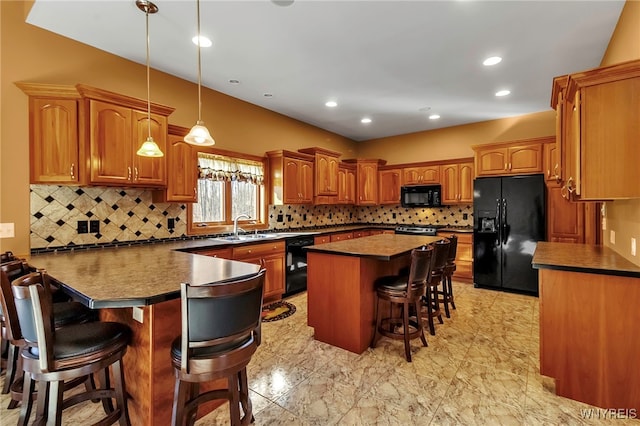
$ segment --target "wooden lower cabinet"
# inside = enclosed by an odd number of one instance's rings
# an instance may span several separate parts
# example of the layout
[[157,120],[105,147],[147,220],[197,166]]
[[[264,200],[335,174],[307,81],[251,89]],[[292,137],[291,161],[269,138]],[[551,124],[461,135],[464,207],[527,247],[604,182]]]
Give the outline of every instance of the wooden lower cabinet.
[[323,236],[318,236],[314,237],[314,244],[317,245],[328,243],[331,241],[329,235],[321,235]]
[[456,271],[454,272],[453,279],[459,281],[470,283],[473,282],[473,233],[467,233],[438,232],[438,236],[444,237],[448,237],[453,234],[457,236],[458,238],[456,257]]
[[370,230],[370,235],[389,234],[395,234],[395,231],[393,230],[389,230],[373,229],[375,230]]
[[353,238],[360,238],[372,235],[370,230],[359,230],[353,232]]
[[353,232],[342,232],[344,233],[339,233],[330,235],[330,241],[332,242],[345,240],[354,238],[354,236]]
[[241,245],[234,247],[229,247],[218,249],[213,248],[194,251],[192,253],[261,265],[266,271],[263,293],[264,301],[270,301],[280,299],[285,290],[285,241],[277,241],[270,243]]

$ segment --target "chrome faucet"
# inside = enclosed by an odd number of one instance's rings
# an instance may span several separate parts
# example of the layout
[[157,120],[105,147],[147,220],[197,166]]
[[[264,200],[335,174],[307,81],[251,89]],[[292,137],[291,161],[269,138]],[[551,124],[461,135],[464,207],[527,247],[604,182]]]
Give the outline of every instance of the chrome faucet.
[[234,224],[233,231],[233,235],[236,239],[240,238],[238,236],[238,220],[242,218],[246,218],[248,219],[252,218],[248,215],[246,214],[240,214],[233,219]]

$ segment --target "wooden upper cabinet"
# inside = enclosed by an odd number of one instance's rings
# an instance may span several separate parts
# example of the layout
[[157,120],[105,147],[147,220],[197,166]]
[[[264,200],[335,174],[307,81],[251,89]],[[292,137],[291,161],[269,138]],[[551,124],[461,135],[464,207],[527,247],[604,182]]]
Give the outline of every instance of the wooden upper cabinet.
[[584,211],[585,203],[572,202],[565,199],[562,195],[563,189],[558,186],[548,187],[547,194],[547,241],[560,242],[585,243]]
[[176,126],[169,125],[169,133],[168,137],[167,150],[165,151],[167,167],[167,186],[166,190],[153,192],[153,202],[169,202],[194,203],[198,201],[197,184],[198,175],[197,162],[197,153],[193,146],[183,141],[184,136],[188,133],[189,129]]
[[556,122],[555,149],[547,148],[553,151],[554,158],[547,158],[545,153],[545,160],[552,161],[545,165],[545,170],[551,171],[551,175],[547,175],[547,180],[555,180],[558,184],[564,180],[563,154],[565,147],[567,134],[566,121],[567,108],[566,107],[566,94],[568,77],[567,75],[554,78],[552,88],[551,107],[556,110]]
[[338,204],[355,204],[356,184],[356,172],[354,164],[348,164],[340,162],[338,170],[338,196],[337,200]]
[[338,196],[338,170],[340,153],[317,147],[300,149],[299,152],[314,156],[314,165],[315,169],[314,184],[314,196]]
[[640,168],[637,164],[640,152],[640,59],[628,62],[569,75],[565,103],[566,146],[563,154],[563,164],[567,168],[563,173],[564,180],[563,185],[564,193],[577,200],[591,201],[633,198],[640,198]]
[[[147,139],[149,122],[147,113],[129,108],[91,99],[89,105],[90,129],[91,183],[97,184],[129,186],[134,185],[149,187],[159,187],[166,186],[165,157],[155,158],[140,157],[136,153],[142,143]],[[151,134],[161,150],[166,153],[167,118],[156,114],[151,114]]]
[[418,166],[404,167],[402,180],[404,185],[423,184],[436,184],[440,183],[440,165],[426,165],[424,166]]
[[402,184],[401,178],[402,170],[398,168],[392,169],[379,170],[379,204],[400,204],[400,188]]
[[526,141],[514,142],[503,144],[478,145],[473,147],[476,152],[476,170],[477,176],[486,176],[542,173],[542,145],[538,138]]
[[548,143],[543,144],[543,170],[545,174],[545,180],[549,183],[557,184],[559,180],[559,154],[557,148],[557,143],[555,141]]
[[383,160],[357,159],[344,160],[344,161],[356,165],[356,205],[374,205],[378,204],[378,167],[387,163]]
[[281,150],[266,152],[269,160],[270,186],[271,184],[270,199],[270,204],[278,205],[287,204],[311,204],[313,201],[313,189],[314,169],[313,165],[314,157],[310,155],[298,152]]
[[79,137],[79,112],[78,104],[80,96],[75,87],[20,82],[15,84],[29,96],[29,140],[30,162],[30,183],[37,184],[83,184],[86,179],[85,164],[81,159],[84,151],[81,147]]
[[459,163],[441,165],[442,179],[442,186],[441,203],[444,205],[468,203],[473,203],[473,182],[474,172],[473,161]]

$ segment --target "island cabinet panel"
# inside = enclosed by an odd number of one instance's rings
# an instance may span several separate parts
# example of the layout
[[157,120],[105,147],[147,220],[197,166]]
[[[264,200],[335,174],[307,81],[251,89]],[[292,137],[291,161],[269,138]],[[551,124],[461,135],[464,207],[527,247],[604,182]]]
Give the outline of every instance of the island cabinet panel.
[[562,396],[600,407],[640,411],[640,376],[635,370],[640,358],[640,332],[637,326],[640,322],[640,278],[547,269],[539,269],[540,287],[540,374],[556,379],[556,394]]
[[400,204],[400,190],[402,183],[401,177],[402,173],[402,169],[385,169],[379,171],[379,204]]
[[183,135],[170,134],[168,136],[167,150],[165,154],[167,158],[167,168],[168,172],[167,181],[167,188],[163,191],[154,191],[153,196],[153,202],[168,202],[195,203],[198,201],[197,182],[198,175],[197,160],[197,153],[189,143],[185,143],[182,136],[187,134],[187,128]]
[[270,183],[271,187],[270,196],[271,204],[277,205],[288,204],[311,204],[313,201],[313,181],[314,177],[313,173],[314,169],[313,163],[314,157],[310,155],[298,152],[288,151],[271,151],[266,153],[269,159],[269,163]]
[[407,167],[403,168],[403,185],[424,184],[436,184],[440,183],[440,165],[424,165],[426,166]]
[[[143,314],[143,322],[134,321],[131,308],[100,309],[100,320],[105,321],[114,321],[128,325],[132,331],[132,341],[128,348],[123,361],[126,387],[129,395],[128,404],[129,413],[132,425],[170,425],[171,421],[175,376],[171,360],[170,350],[173,340],[181,334],[181,316],[180,299],[175,299],[170,301],[134,309],[141,309]],[[200,418],[223,402],[213,401],[200,407],[198,413]],[[204,383],[204,389],[224,388],[227,384],[225,379]]]
[[447,164],[441,166],[442,176],[442,192],[441,201],[443,205],[469,203],[473,203],[473,185],[474,169],[472,161],[463,163]]

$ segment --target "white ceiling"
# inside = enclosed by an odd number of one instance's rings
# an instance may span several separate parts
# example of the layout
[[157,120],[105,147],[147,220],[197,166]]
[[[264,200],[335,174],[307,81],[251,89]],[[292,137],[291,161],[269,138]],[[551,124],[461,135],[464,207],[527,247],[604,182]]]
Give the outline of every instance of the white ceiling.
[[[358,141],[548,110],[552,77],[599,66],[625,1],[403,1],[297,0],[287,7],[268,0],[253,1],[245,0],[225,1],[201,0],[202,33],[213,40],[213,47],[201,49],[204,86]],[[144,13],[137,8],[134,0],[36,0],[27,22],[142,64],[146,61]],[[197,81],[197,48],[190,40],[196,33],[196,0],[155,0],[160,12],[150,16],[151,67],[191,81]],[[482,61],[493,54],[505,58],[495,67],[483,67]],[[496,98],[493,93],[504,88],[513,92],[505,98]],[[428,120],[424,108],[443,117],[436,121]],[[336,100],[339,106],[331,109],[323,105],[328,100]],[[359,123],[365,115],[373,120],[369,125]],[[230,84],[229,79],[238,79],[240,84]]]

